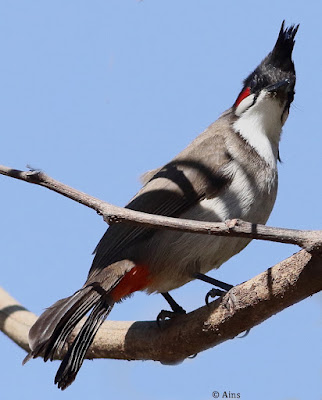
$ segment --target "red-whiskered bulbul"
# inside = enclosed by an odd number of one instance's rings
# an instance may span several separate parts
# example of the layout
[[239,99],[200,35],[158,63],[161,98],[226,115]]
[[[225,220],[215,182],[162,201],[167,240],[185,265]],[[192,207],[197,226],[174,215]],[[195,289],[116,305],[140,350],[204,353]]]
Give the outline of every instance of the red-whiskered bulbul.
[[[272,210],[277,192],[277,161],[279,157],[279,144],[282,128],[289,114],[289,109],[294,97],[295,75],[292,53],[298,25],[285,28],[283,22],[277,41],[273,49],[255,70],[247,78],[233,106],[226,111],[185,149],[166,165],[145,175],[144,186],[128,204],[127,208],[153,214],[205,221],[222,221],[237,218],[255,223],[265,224]],[[110,226],[96,247],[94,259],[84,286],[71,296],[60,300],[46,310],[32,327],[29,334],[30,352],[25,361],[43,354],[45,361],[52,358],[61,349],[78,322],[90,311],[88,317],[66,353],[55,378],[59,388],[64,389],[73,382],[98,329],[116,303],[138,290],[161,293],[169,303],[173,311],[184,312],[168,293],[196,278],[218,284],[215,280],[204,275],[209,271],[216,268],[243,249],[251,240],[246,238],[218,237],[149,228],[123,223]],[[226,290],[231,286],[219,282],[218,286]]]

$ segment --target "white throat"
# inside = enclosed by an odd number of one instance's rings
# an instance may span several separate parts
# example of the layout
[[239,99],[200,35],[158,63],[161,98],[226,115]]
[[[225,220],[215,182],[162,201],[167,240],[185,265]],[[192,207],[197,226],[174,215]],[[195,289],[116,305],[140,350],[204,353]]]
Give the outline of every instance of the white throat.
[[278,148],[282,127],[286,119],[286,117],[282,122],[281,118],[283,110],[282,106],[278,100],[271,97],[266,91],[262,91],[258,97],[256,103],[244,112],[233,125],[234,129],[240,134],[271,167],[276,167],[278,152]]

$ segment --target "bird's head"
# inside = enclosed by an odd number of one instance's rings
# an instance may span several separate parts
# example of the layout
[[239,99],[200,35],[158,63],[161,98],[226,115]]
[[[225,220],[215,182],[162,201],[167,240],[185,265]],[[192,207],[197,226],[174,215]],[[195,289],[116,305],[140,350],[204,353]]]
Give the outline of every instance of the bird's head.
[[284,28],[284,21],[283,21],[276,44],[273,49],[260,64],[244,81],[244,85],[234,104],[233,109],[237,117],[241,117],[252,109],[265,109],[264,104],[274,101],[279,103],[281,112],[280,119],[283,125],[287,118],[290,106],[294,97],[294,90],[296,78],[294,64],[292,60],[292,53],[295,42],[294,38],[298,29],[299,25]]
[[294,39],[299,26],[291,26],[285,29],[283,21],[276,44],[273,49],[253,72],[245,79],[243,88],[239,94],[231,110],[231,114],[233,117],[233,129],[237,133],[270,165],[274,167],[279,156],[279,144],[282,128],[288,116],[290,106],[294,98],[294,90],[296,78],[294,64],[292,60],[292,53],[295,42]]

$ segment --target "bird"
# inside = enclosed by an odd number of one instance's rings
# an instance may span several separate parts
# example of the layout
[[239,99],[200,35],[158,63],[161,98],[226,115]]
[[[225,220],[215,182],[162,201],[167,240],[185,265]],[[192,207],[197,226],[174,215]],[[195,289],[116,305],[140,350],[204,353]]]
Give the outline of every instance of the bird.
[[[244,81],[242,89],[231,107],[166,165],[144,174],[143,186],[125,208],[152,214],[202,221],[224,221],[237,218],[258,224],[265,224],[273,208],[277,194],[278,178],[279,145],[282,129],[288,117],[291,104],[294,98],[296,77],[292,54],[299,25],[286,26],[283,20],[274,48]],[[39,356],[52,360],[62,349],[73,329],[84,316],[88,315],[80,330],[68,348],[55,377],[55,382],[62,391],[74,381],[97,331],[114,306],[137,291],[144,291],[148,294],[160,292],[173,310],[158,316],[162,319],[174,313],[184,313],[183,308],[178,305],[169,292],[195,279],[199,279],[216,285],[215,295],[219,295],[232,286],[205,275],[211,270],[216,269],[247,246],[251,238],[208,236],[171,230],[160,230],[138,225],[121,223],[110,225],[95,249],[93,261],[84,285],[72,295],[58,301],[44,311],[31,328],[29,334],[30,351],[24,362]]]

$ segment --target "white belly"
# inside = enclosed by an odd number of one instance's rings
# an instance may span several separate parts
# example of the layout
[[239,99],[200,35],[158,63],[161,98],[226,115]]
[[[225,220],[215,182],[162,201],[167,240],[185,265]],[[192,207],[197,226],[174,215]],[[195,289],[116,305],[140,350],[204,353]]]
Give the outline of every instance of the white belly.
[[[175,231],[158,231],[146,245],[151,248],[150,253],[149,266],[153,272],[154,280],[148,292],[166,292],[181,286],[193,279],[193,275],[197,272],[206,273],[210,270],[216,268],[243,249],[250,241],[249,239],[217,236],[208,236],[199,234],[183,233]],[[223,221],[234,218],[238,218],[255,223],[265,224],[274,205],[277,189],[277,180],[276,171],[273,171],[271,179],[259,180],[258,184],[254,184],[254,178],[252,181],[243,173],[241,169],[236,167],[231,185],[220,195],[212,199],[204,199],[199,204],[182,215],[182,218],[206,221]],[[270,182],[265,188],[264,182]]]

